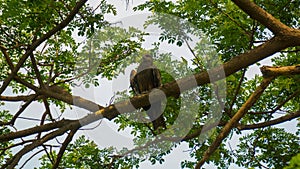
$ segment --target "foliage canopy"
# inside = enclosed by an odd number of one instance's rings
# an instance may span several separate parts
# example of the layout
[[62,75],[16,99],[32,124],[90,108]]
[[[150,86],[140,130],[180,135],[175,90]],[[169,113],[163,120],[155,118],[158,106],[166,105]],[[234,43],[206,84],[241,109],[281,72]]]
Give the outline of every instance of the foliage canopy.
[[[181,168],[201,168],[206,163],[212,163],[219,168],[227,168],[233,164],[246,168],[299,168],[300,140],[299,136],[300,96],[300,41],[299,18],[300,0],[273,0],[267,1],[229,0],[186,0],[170,1],[150,0],[133,7],[134,12],[146,11],[152,13],[144,23],[145,29],[130,26],[126,28],[106,19],[106,15],[118,15],[117,9],[106,0],[99,1],[97,5],[91,5],[85,0],[56,1],[50,0],[37,1],[1,0],[0,7],[0,82],[0,162],[1,168],[23,167],[37,154],[42,153],[40,168],[138,168],[142,162],[148,160],[153,164],[164,163],[165,157],[181,144],[187,144],[190,149],[189,154],[192,159],[181,162]],[[163,86],[154,92],[134,96],[130,89],[116,92],[108,106],[101,105],[98,101],[89,100],[74,93],[75,87],[100,88],[104,80],[112,81],[139,63],[142,55],[147,53],[153,54],[156,65],[161,71]],[[83,136],[73,139],[77,132],[85,126],[101,119],[109,119],[119,126],[118,131],[130,129],[133,140],[134,148],[101,147],[91,140]],[[161,133],[152,130],[152,124],[147,122],[148,116],[139,108],[149,105],[148,97],[161,96],[159,92],[164,93],[164,109],[163,113],[168,129]],[[64,112],[77,107],[89,112],[85,116],[74,119],[66,118]],[[268,58],[268,64],[261,67],[261,75],[247,76],[251,70],[250,66]],[[148,28],[154,26],[160,30],[156,38],[149,39],[153,33]],[[236,137],[240,137],[238,144],[234,149],[227,144]],[[293,133],[282,125],[295,127]],[[37,105],[41,106],[42,110],[29,109]],[[166,52],[161,49],[166,44],[170,50]],[[22,104],[15,110],[15,103]],[[103,137],[107,137],[111,133],[103,133]],[[55,113],[52,108],[58,108],[59,112]],[[24,128],[24,121],[30,125]],[[153,41],[149,46],[145,45],[149,41]],[[156,102],[161,97],[153,97]],[[86,40],[79,41],[80,37]]]

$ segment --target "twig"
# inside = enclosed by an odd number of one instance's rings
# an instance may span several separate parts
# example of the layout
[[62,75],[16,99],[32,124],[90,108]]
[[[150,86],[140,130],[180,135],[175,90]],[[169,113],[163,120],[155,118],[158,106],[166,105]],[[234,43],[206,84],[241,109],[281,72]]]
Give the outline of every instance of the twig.
[[21,106],[21,107],[15,114],[12,119],[8,122],[0,122],[0,126],[3,125],[14,125],[14,124],[16,120],[23,111],[36,99],[38,95],[33,95],[25,104]]
[[20,168],[21,169],[28,163],[26,162],[29,162],[32,158],[44,150],[40,150],[35,153],[30,157],[26,160]]
[[237,125],[237,128],[240,130],[249,130],[253,129],[262,128],[278,124],[300,117],[300,111],[296,111],[296,112],[288,114],[288,115],[283,116],[276,119],[260,123],[248,125],[240,125],[242,124]]
[[238,95],[240,91],[243,80],[244,80],[246,69],[243,69],[242,77],[241,77],[237,87],[234,94],[234,98],[232,100],[230,104],[230,107],[228,111],[228,115],[231,117],[233,116],[231,116],[234,104],[236,101]]

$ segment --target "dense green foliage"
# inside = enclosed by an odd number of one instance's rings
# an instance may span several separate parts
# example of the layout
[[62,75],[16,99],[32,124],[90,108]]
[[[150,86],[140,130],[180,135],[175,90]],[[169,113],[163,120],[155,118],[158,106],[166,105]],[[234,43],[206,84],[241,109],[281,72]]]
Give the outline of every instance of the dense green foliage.
[[[112,158],[111,154],[115,153],[115,148],[111,147],[100,149],[97,146],[97,144],[89,140],[83,136],[79,137],[74,143],[70,144],[68,148],[65,153],[60,165],[60,167],[65,168],[84,168],[88,169],[99,168],[103,169],[116,168],[125,168],[123,169],[131,168],[138,165],[139,160],[131,157],[126,157],[123,159],[116,158]],[[42,157],[42,165],[41,169],[51,168],[52,165],[47,156]],[[55,152],[53,152],[54,159],[56,155]],[[131,163],[127,163],[128,160]]]
[[[150,0],[138,6],[134,7],[134,11],[149,11],[157,14],[148,18],[145,27],[155,25],[162,31],[150,48],[145,49],[143,45],[151,33],[133,27],[121,28],[104,19],[106,14],[118,15],[116,9],[106,1],[102,0],[96,9],[85,4],[67,26],[46,39],[21,66],[17,74],[25,83],[15,78],[9,85],[13,95],[27,94],[34,90],[58,86],[70,94],[79,81],[87,88],[100,86],[100,79],[112,80],[125,72],[127,67],[139,64],[142,54],[150,53],[154,56],[155,64],[161,71],[163,84],[209,69],[228,61],[236,56],[254,48],[270,39],[274,35],[264,25],[253,19],[232,2],[227,0],[181,0],[174,2],[170,1]],[[252,78],[244,77],[248,67],[226,77],[226,83],[207,84],[182,93],[179,98],[169,97],[164,103],[164,114],[168,130],[161,136],[155,137],[156,133],[151,130],[151,124],[133,120],[147,118],[146,113],[139,109],[132,113],[120,115],[113,120],[119,127],[118,132],[130,128],[136,150],[131,152],[126,148],[119,150],[113,147],[99,147],[92,141],[82,136],[68,145],[58,167],[65,168],[138,168],[141,162],[148,160],[153,164],[163,163],[166,155],[171,153],[174,148],[181,144],[179,141],[189,135],[196,133],[207,123],[213,124],[212,115],[222,107],[222,117],[216,121],[220,120],[220,124],[200,137],[191,137],[181,142],[188,143],[191,160],[182,161],[181,168],[193,168],[217,137],[224,125],[242,106],[264,78],[258,75]],[[9,75],[12,65],[18,65],[19,60],[30,49],[37,39],[41,39],[69,16],[70,11],[76,5],[76,1],[56,1],[50,0],[36,1],[2,0],[0,4],[0,44],[2,53],[0,53],[0,81],[5,81]],[[281,168],[290,169],[299,167],[300,127],[296,127],[298,131],[291,132],[275,125],[255,128],[246,133],[237,126],[210,157],[207,163],[212,163],[219,168],[227,168],[232,164],[247,168]],[[240,126],[245,125],[263,123],[300,110],[300,75],[278,77],[267,88],[259,99],[239,123]],[[268,1],[258,0],[254,2],[287,25],[293,28],[300,28],[299,8],[300,10],[300,1],[292,0],[272,0]],[[277,53],[271,60],[271,65],[288,66],[300,64],[299,45]],[[12,131],[14,124],[2,125],[11,121],[15,113],[5,106],[7,100],[2,99],[0,107],[0,136]],[[53,97],[39,97],[37,101],[59,107],[60,113],[55,120],[46,107],[45,113],[48,119],[53,122],[61,117],[67,107],[72,107],[66,101]],[[194,54],[192,59],[170,52],[161,52],[160,47],[165,44],[175,48],[187,48],[188,42],[199,40],[188,50]],[[20,140],[0,142],[0,165],[4,164],[6,159],[13,156],[11,149],[6,148],[15,144]],[[52,168],[59,150],[55,149],[42,155],[40,168]],[[128,89],[117,93],[115,103],[132,97],[133,93]],[[237,148],[231,149],[227,144],[236,136],[240,136]],[[164,138],[181,138],[173,142]],[[78,42],[77,37],[87,38],[82,42]],[[37,96],[44,96],[41,91]]]

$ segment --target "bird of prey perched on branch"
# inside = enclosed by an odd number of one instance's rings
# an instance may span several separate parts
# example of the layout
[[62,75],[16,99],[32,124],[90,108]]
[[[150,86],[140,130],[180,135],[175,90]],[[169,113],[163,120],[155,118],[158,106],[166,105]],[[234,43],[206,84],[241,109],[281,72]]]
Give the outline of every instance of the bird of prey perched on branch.
[[[161,86],[161,77],[160,72],[153,63],[153,59],[151,55],[147,54],[142,57],[142,61],[138,67],[137,70],[132,70],[130,76],[130,83],[131,87],[136,95],[149,92],[153,89]],[[146,111],[147,111],[147,114],[152,122],[154,131],[157,131],[158,128],[161,127],[165,129],[166,127],[161,108],[161,102],[159,101],[154,103],[153,104],[152,102],[150,106],[146,106],[142,108]]]

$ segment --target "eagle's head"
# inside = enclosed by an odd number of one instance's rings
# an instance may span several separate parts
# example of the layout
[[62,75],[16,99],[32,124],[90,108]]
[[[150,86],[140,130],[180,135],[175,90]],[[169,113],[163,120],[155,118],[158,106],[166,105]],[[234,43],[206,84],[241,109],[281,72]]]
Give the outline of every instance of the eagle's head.
[[151,63],[152,64],[153,63],[153,59],[151,55],[149,54],[145,54],[142,58],[142,62],[147,63]]

